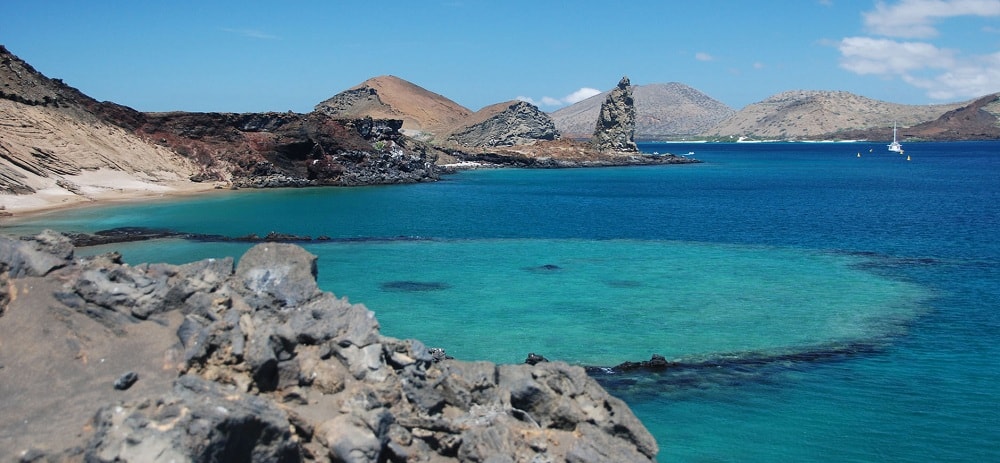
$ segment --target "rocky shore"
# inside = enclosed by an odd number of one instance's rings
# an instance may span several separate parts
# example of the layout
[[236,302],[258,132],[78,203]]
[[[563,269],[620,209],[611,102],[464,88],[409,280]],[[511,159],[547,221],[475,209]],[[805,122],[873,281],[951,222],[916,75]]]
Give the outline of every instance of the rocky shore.
[[652,461],[658,452],[657,443],[622,401],[608,394],[583,368],[556,362],[509,365],[454,360],[416,340],[400,340],[380,335],[378,322],[366,307],[317,289],[315,256],[290,243],[262,243],[250,249],[235,266],[232,258],[206,260],[183,265],[152,264],[126,265],[116,253],[77,259],[69,238],[51,231],[26,239],[0,237],[0,400],[0,461],[343,461],[360,462],[537,461]]

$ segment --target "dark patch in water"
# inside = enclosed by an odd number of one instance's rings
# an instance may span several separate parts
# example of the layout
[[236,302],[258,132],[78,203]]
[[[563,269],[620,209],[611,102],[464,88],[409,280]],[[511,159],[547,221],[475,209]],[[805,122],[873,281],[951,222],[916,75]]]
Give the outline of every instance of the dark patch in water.
[[553,264],[544,264],[544,265],[533,267],[529,267],[525,269],[530,272],[543,273],[555,272],[557,271],[564,270],[560,266]]
[[893,256],[888,254],[869,251],[845,251],[841,254],[864,258],[866,260],[855,265],[855,268],[867,270],[890,268],[937,265],[942,263],[939,259],[931,257],[917,257]]
[[443,282],[427,282],[403,280],[399,281],[391,281],[380,284],[380,288],[385,291],[400,292],[416,292],[437,291],[449,289],[452,286]]
[[770,382],[774,376],[784,372],[799,371],[816,365],[844,361],[861,356],[881,352],[888,343],[871,341],[818,346],[774,351],[727,353],[698,357],[671,360],[655,355],[648,361],[627,362],[611,367],[585,366],[586,372],[614,395],[631,398],[654,397],[664,393],[739,386],[750,383],[760,384]]
[[631,280],[610,280],[605,283],[610,287],[617,288],[636,288],[644,286],[643,283],[637,281]]
[[144,241],[160,239],[177,238],[200,242],[229,242],[252,243],[275,242],[298,243],[327,242],[382,242],[405,241],[428,241],[428,238],[407,236],[387,237],[349,237],[335,238],[327,236],[312,237],[304,235],[298,235],[272,231],[263,236],[252,234],[235,237],[211,234],[182,232],[174,230],[143,227],[120,227],[115,229],[102,230],[91,234],[71,232],[66,233],[75,247],[84,247],[129,242]]

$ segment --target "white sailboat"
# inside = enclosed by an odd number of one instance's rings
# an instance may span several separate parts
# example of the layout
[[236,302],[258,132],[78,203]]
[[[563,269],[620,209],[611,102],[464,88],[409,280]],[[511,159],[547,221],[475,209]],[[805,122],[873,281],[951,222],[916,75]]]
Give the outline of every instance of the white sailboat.
[[896,122],[894,122],[893,133],[893,138],[892,142],[888,146],[888,150],[892,152],[903,153],[902,145],[897,141],[897,135]]

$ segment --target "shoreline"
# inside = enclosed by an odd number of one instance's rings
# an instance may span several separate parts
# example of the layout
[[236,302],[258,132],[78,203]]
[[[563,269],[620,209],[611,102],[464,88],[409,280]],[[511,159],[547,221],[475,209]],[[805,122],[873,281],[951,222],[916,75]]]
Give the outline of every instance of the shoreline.
[[[55,185],[39,189],[29,194],[0,194],[0,220],[13,223],[78,207],[97,207],[120,203],[172,199],[205,194],[212,191],[228,191],[232,189],[219,182],[195,182],[179,179],[169,180],[143,179],[138,175],[110,169],[101,169],[66,178],[80,187],[77,193]],[[631,156],[614,159],[606,159],[586,161],[525,158],[521,160],[525,165],[520,165],[509,159],[507,164],[468,160],[438,166],[443,176],[466,170],[509,168],[579,168],[622,167],[669,164],[690,164],[702,162],[695,159],[671,155],[671,159],[639,159]]]
[[215,182],[199,183],[185,180],[167,181],[141,181],[132,177],[133,181],[118,188],[94,184],[88,186],[85,194],[74,193],[60,188],[45,188],[29,194],[0,194],[0,218],[7,222],[15,222],[81,207],[98,207],[112,204],[180,198],[205,194],[212,191],[226,191]]

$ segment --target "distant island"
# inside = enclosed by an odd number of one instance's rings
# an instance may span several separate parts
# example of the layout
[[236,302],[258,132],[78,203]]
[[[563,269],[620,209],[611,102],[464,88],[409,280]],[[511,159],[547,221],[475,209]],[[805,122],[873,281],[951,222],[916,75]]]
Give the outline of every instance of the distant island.
[[[377,76],[320,102],[310,113],[145,113],[111,102],[99,102],[59,80],[45,77],[0,44],[0,194],[0,215],[103,200],[178,194],[226,188],[262,188],[324,185],[343,186],[427,182],[461,169],[498,167],[560,168],[697,163],[697,159],[669,154],[653,155],[632,149],[635,140],[735,141],[744,138],[775,140],[889,140],[893,124],[899,124],[901,141],[1000,139],[1000,93],[955,104],[919,106],[880,102],[841,91],[794,91],[781,93],[737,111],[686,85],[675,83],[632,86],[626,78],[613,89],[549,114],[524,101],[501,102],[475,111],[396,76]],[[597,143],[602,139],[626,139],[624,143]]]

